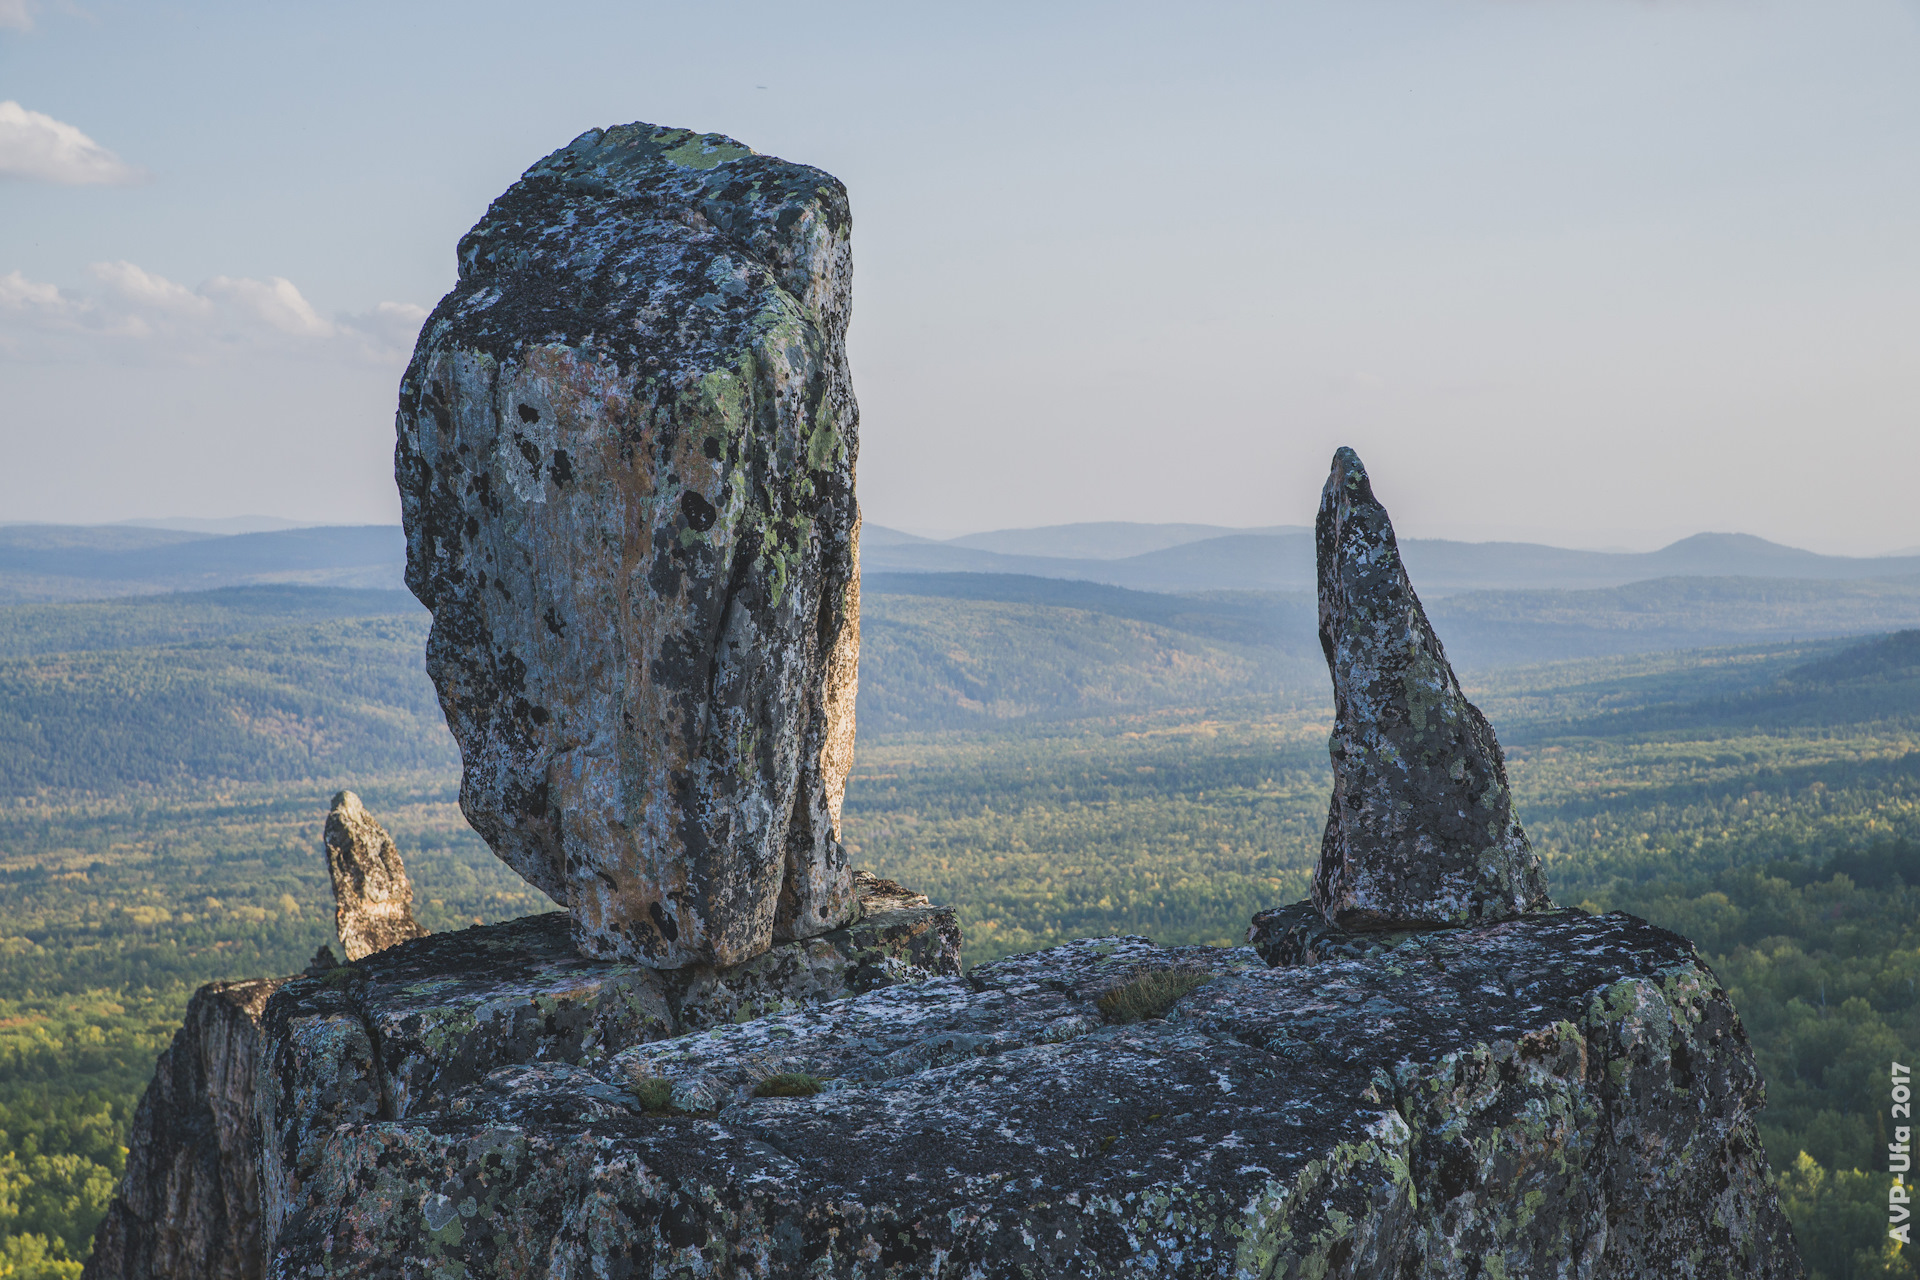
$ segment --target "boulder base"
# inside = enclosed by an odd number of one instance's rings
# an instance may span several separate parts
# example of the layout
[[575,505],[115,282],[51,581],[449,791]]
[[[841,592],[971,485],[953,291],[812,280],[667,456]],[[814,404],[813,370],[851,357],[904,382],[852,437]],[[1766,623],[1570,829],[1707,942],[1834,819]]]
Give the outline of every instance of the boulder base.
[[1159,948],[1138,937],[1080,942],[946,976],[665,1039],[609,1030],[677,1015],[606,966],[570,970],[533,925],[493,933],[485,960],[437,979],[391,961],[442,943],[433,938],[372,959],[360,984],[289,983],[268,1011],[272,1069],[261,1078],[269,1156],[290,1166],[268,1197],[269,1275],[1013,1277],[1017,1276],[1790,1277],[1801,1272],[1752,1124],[1762,1088],[1727,996],[1683,939],[1626,916],[1565,912],[1409,937],[1377,956],[1271,969],[1250,949]]

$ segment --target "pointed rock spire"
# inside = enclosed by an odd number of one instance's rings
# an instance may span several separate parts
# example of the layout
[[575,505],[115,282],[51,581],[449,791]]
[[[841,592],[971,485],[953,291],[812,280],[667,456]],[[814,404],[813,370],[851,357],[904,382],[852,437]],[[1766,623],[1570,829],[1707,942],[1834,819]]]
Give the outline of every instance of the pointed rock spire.
[[1374,497],[1365,468],[1352,449],[1336,452],[1316,522],[1320,639],[1332,674],[1336,716],[1330,746],[1335,781],[1321,853],[1312,884],[1313,900],[1330,923],[1349,930],[1463,925],[1506,918],[1550,906],[1538,860],[1514,816],[1501,750],[1486,717],[1466,699],[1405,573],[1387,512]]
[[353,792],[343,791],[334,796],[324,835],[335,898],[337,927],[347,959],[353,962],[388,947],[430,933],[412,917],[412,889],[394,841]]

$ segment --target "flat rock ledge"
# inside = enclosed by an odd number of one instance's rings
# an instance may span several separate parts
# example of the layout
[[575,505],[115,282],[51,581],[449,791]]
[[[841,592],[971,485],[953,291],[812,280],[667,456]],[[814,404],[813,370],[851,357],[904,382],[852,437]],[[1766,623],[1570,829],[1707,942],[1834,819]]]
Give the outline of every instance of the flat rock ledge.
[[[961,935],[952,912],[887,880],[855,872],[862,915],[856,923],[817,937],[779,945],[745,965],[668,971],[583,958],[572,946],[567,914],[558,912],[404,942],[349,965],[290,978],[209,984],[197,992],[135,1115],[126,1177],[96,1237],[86,1280],[254,1280],[264,1273],[263,1225],[276,1219],[270,1206],[296,1196],[325,1154],[331,1124],[365,1118],[402,1119],[454,1107],[471,1087],[510,1063],[603,1064],[622,1048],[909,982],[959,974]],[[383,1274],[427,1274],[411,1262]]]
[[[1752,1124],[1763,1089],[1728,997],[1685,940],[1631,917],[1563,911],[1409,937],[1372,954],[1269,968],[1253,949],[1159,948],[1136,936],[1086,941],[845,999],[768,1013],[660,991],[655,971],[572,959],[561,924],[535,920],[412,942],[363,962],[349,979],[295,978],[268,1003],[258,1090],[267,1275],[278,1277],[999,1277],[1003,1276],[1790,1277],[1802,1272]],[[668,1039],[655,1033],[692,1009],[706,1029]],[[879,944],[874,972],[915,959]]]

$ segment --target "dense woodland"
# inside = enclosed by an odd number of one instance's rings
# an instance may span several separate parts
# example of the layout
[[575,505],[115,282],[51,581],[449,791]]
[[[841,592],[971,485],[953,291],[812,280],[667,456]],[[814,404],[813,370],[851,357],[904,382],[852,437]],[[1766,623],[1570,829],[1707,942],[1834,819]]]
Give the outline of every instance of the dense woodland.
[[[298,969],[332,931],[320,830],[331,792],[351,786],[393,831],[408,859],[424,923],[437,931],[552,907],[488,854],[458,816],[453,755],[419,662],[425,617],[391,593],[278,589],[118,603],[0,609],[0,1131],[0,1276],[72,1276],[123,1165],[125,1128],[154,1062],[198,983]],[[1882,1252],[1886,1176],[1878,1170],[1888,1061],[1920,1055],[1920,637],[1907,633],[1863,644],[1827,641],[1593,660],[1477,673],[1469,683],[1506,742],[1519,808],[1561,902],[1637,913],[1691,936],[1734,996],[1770,1084],[1761,1130],[1811,1263],[1823,1278],[1911,1274],[1906,1260]],[[1325,678],[1288,649],[1258,646],[1245,601],[1135,601],[931,598],[892,591],[868,598],[859,752],[845,822],[859,861],[959,908],[971,963],[1074,936],[1137,931],[1164,942],[1238,943],[1253,911],[1303,895],[1327,796]]]

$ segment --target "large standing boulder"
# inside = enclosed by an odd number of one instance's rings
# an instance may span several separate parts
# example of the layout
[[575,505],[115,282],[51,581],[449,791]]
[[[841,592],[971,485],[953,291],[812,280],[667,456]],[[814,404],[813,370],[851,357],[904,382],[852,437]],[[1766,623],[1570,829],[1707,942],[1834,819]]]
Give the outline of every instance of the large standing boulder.
[[778,940],[813,936],[846,924],[858,907],[839,831],[840,801],[851,756],[857,651],[856,409],[843,346],[850,298],[849,210],[842,184],[819,170],[760,155],[724,136],[636,124],[589,132],[530,168],[459,244],[459,282],[427,321],[400,390],[395,461],[408,543],[408,585],[434,615],[427,665],[464,758],[462,809],[500,858],[571,910],[575,942],[585,954],[668,967],[745,962]]
[[412,890],[399,852],[390,835],[368,811],[355,793],[345,790],[334,796],[323,832],[335,900],[337,930],[348,960],[353,961],[397,944],[429,933],[412,915]]
[[1334,458],[1316,521],[1320,640],[1332,674],[1336,718],[1330,744],[1335,784],[1311,894],[1328,921],[1346,931],[1453,926],[1499,920],[1550,906],[1539,862],[1513,813],[1503,757],[1490,724],[1464,694],[1406,574],[1387,512],[1374,496],[1366,470],[1354,450],[1341,447]]

